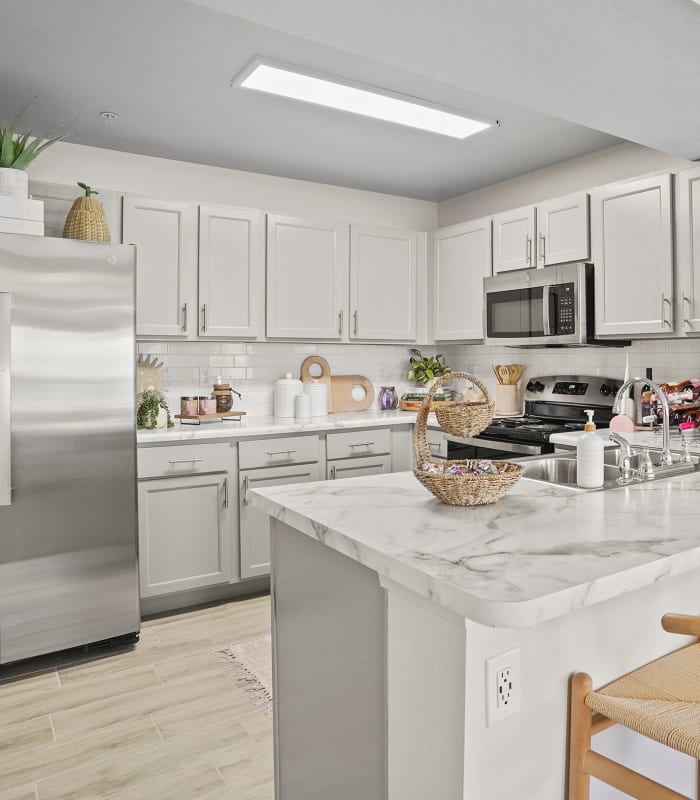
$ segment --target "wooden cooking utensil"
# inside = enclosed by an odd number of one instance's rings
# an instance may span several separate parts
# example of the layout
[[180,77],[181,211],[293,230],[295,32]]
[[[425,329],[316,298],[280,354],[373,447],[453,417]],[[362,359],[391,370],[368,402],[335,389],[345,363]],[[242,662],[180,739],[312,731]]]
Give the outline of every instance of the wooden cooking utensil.
[[517,365],[511,365],[511,382],[516,385],[520,380],[522,376],[524,371],[524,366],[515,364]]
[[510,374],[508,366],[504,365],[499,365],[498,370],[500,377],[500,382],[506,385],[510,383]]
[[501,384],[503,383],[499,370],[500,369],[498,365],[492,365],[492,370],[497,379],[498,383]]
[[[319,356],[313,355],[306,358],[302,363],[300,371],[300,378],[303,383],[312,383],[316,380],[327,385],[328,408],[328,412],[332,412],[336,410],[334,407],[332,385],[332,379],[330,367],[327,361]],[[318,365],[321,371],[320,376],[315,376],[310,373],[310,370],[313,365]]]

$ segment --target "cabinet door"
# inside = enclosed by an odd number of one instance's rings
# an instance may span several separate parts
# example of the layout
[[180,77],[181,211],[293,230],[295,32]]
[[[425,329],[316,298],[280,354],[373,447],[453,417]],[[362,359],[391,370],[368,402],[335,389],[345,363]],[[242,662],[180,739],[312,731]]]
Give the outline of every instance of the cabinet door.
[[226,474],[218,473],[139,482],[139,561],[141,597],[148,597],[228,582],[231,578],[231,522],[228,506],[228,484]]
[[536,218],[536,212],[534,206],[529,206],[494,215],[493,220],[493,273],[522,269],[536,266],[535,262],[534,245]]
[[593,193],[593,245],[595,266],[596,336],[673,333],[673,259],[671,174],[603,187]]
[[678,180],[677,231],[678,235],[677,246],[679,289],[678,308],[681,319],[679,327],[684,334],[700,334],[700,167],[695,167],[680,173]]
[[259,317],[264,269],[262,239],[262,212],[255,210],[199,206],[199,250],[198,269],[199,291],[199,337],[234,337],[257,338],[259,334]]
[[418,233],[414,231],[400,231],[352,225],[350,238],[350,308],[352,316],[350,334],[351,339],[395,340],[416,341],[416,311],[417,247]]
[[539,203],[536,207],[537,233],[537,266],[542,267],[562,263],[588,260],[590,256],[589,235],[589,195],[583,192]]
[[316,481],[321,479],[318,463],[242,471],[240,473],[240,552],[241,578],[247,578],[269,574],[270,570],[270,516],[249,506],[247,494],[250,489]]
[[482,316],[483,312],[483,278],[491,275],[491,218],[485,218],[437,230],[434,234],[434,302],[435,340],[477,340],[483,338]]
[[170,336],[185,337],[197,331],[197,310],[193,303],[193,285],[196,267],[196,238],[195,209],[185,204],[140,198],[127,195],[123,198],[123,242],[137,245],[136,335],[165,337]]
[[354,477],[386,474],[391,472],[391,455],[383,455],[385,456],[367,457],[360,457],[336,460],[328,463],[327,468],[327,479],[331,480]]
[[[66,185],[30,180],[29,188],[33,199],[40,200],[44,203],[44,236],[62,238],[65,221],[75,199],[83,195],[83,190],[76,185]],[[104,209],[112,243],[121,243],[121,198],[118,192],[100,190],[96,199],[100,201]]]
[[267,220],[267,333],[269,337],[300,339],[311,338],[338,340],[343,338],[347,322],[343,317],[347,303],[348,251],[348,225],[314,220],[268,215]]

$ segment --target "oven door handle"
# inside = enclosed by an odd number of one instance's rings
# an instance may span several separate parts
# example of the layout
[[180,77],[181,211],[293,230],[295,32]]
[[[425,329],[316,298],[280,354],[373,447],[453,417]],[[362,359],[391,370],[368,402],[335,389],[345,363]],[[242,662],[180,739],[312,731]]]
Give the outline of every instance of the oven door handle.
[[483,448],[490,448],[494,450],[499,450],[522,455],[541,455],[543,451],[542,445],[532,444],[533,445],[512,442],[489,439],[482,439],[473,437],[463,438],[446,435],[445,438],[448,443],[448,451],[450,441],[459,444],[465,444]]
[[545,336],[552,336],[556,334],[556,330],[552,330],[551,309],[551,302],[553,297],[555,297],[552,285],[543,286],[543,298],[542,302],[543,318],[543,331]]

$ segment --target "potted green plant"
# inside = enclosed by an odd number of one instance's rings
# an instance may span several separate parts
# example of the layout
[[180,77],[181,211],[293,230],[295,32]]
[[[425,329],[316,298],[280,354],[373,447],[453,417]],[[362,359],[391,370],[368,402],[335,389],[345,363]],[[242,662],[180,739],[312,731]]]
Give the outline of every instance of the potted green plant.
[[54,137],[48,138],[37,136],[32,137],[31,129],[21,132],[17,130],[17,125],[23,113],[34,98],[27,102],[15,116],[10,123],[4,126],[0,125],[0,196],[12,197],[21,200],[27,200],[29,196],[28,191],[28,176],[25,170],[29,164],[50,146],[56,142],[64,139],[72,133],[64,129]]
[[161,391],[153,389],[146,389],[137,395],[137,429],[154,429],[158,427],[165,427],[170,428],[174,427],[166,397]]
[[420,350],[411,348],[410,366],[407,378],[413,380],[422,385],[427,386],[432,383],[435,379],[450,373],[451,369],[441,353],[433,357],[429,356],[424,357]]

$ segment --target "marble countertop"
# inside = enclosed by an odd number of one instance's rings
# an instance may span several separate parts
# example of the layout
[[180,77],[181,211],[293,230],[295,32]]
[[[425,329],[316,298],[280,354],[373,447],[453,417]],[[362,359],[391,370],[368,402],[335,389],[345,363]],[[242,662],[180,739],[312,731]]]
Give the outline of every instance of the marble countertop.
[[532,625],[652,584],[664,578],[700,568],[700,473],[605,491],[583,493],[521,479],[513,490],[495,505],[468,508],[452,507],[440,503],[408,472],[257,490],[250,491],[252,505],[412,591],[460,615],[490,627],[520,627]]
[[[199,425],[183,425],[176,421],[174,428],[149,431],[137,431],[137,441],[139,445],[145,445],[159,443],[173,443],[184,441],[223,439],[237,439],[260,436],[280,436],[298,433],[324,432],[347,429],[399,425],[412,425],[417,417],[416,413],[396,410],[386,411],[371,409],[366,411],[344,412],[333,413],[326,416],[307,420],[283,419],[271,417],[243,417],[241,422],[230,421],[207,423]],[[434,419],[429,420],[429,424],[437,425]]]

